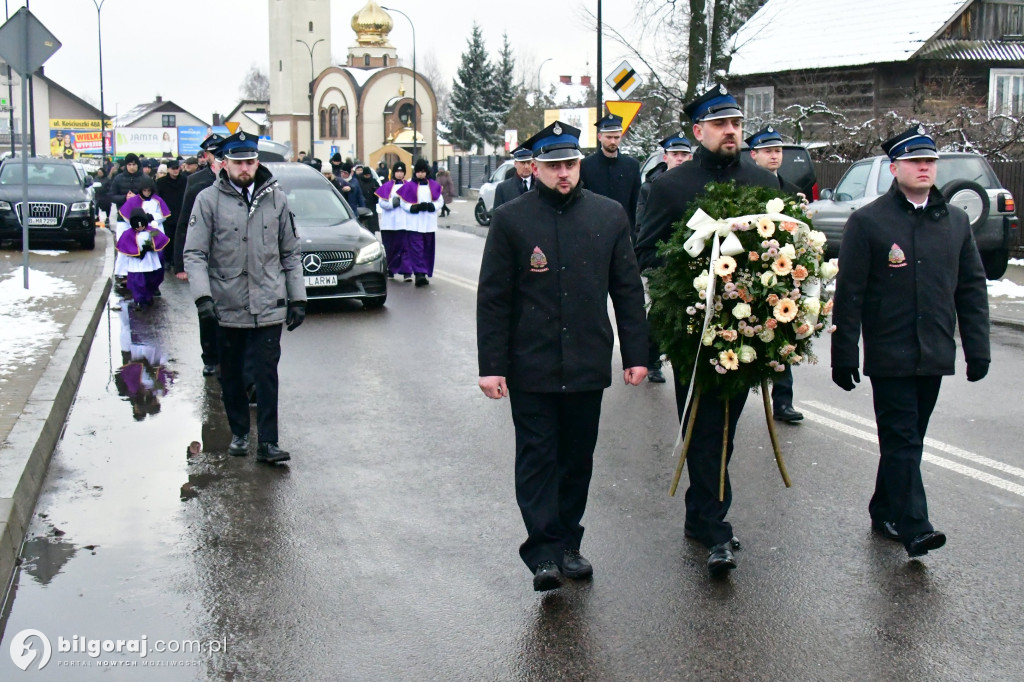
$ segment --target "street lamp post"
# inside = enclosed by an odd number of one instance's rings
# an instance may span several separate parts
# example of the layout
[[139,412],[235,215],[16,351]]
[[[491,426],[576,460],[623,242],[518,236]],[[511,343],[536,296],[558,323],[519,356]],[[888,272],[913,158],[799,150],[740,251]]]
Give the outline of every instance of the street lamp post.
[[311,46],[302,39],[296,39],[296,42],[303,44],[307,49],[309,53],[311,66],[311,78],[309,84],[309,95],[310,109],[309,113],[310,133],[310,144],[309,159],[315,158],[314,143],[314,94],[315,68],[313,58],[313,51],[317,45],[326,39],[322,38],[314,42]]
[[100,94],[101,137],[101,147],[102,151],[100,163],[101,169],[105,166],[107,155],[107,150],[105,132],[105,119],[104,98],[103,75],[102,46],[101,10],[105,0],[93,0],[97,10],[98,43],[99,53],[99,72]]
[[416,47],[415,27],[411,18],[406,14],[400,10],[383,6],[380,8],[388,11],[395,12],[406,18],[409,22],[412,30],[413,50],[413,97],[414,101],[413,122],[413,161],[417,160],[418,152],[418,131],[419,123],[417,93]]
[[541,91],[540,80],[541,82],[541,72],[543,67],[548,61],[552,61],[554,59],[550,57],[542,61],[538,68],[537,75],[537,90],[539,94]]

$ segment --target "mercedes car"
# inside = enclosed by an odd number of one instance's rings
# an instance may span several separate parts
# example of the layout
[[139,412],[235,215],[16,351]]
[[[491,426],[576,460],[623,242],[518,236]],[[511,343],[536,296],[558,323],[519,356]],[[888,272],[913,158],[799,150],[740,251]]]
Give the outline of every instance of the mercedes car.
[[95,249],[97,210],[90,191],[93,181],[90,176],[82,177],[70,161],[41,158],[28,159],[28,211],[22,206],[25,165],[20,158],[5,159],[0,169],[0,241],[10,240],[20,242],[22,238],[22,221],[26,219],[29,230],[29,240],[55,241],[60,240],[75,240],[83,249]]
[[307,297],[312,300],[350,298],[360,300],[365,308],[380,308],[385,304],[387,295],[387,278],[384,248],[374,235],[359,223],[372,215],[368,209],[360,209],[357,216],[341,194],[324,176],[309,165],[298,163],[270,162],[264,164],[275,177],[287,197],[301,243],[303,272]]

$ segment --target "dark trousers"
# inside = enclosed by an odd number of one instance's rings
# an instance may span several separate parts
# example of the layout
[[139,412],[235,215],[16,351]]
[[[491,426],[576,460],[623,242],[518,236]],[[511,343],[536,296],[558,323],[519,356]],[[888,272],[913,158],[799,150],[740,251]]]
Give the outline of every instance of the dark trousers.
[[[648,339],[648,361],[647,365],[648,369],[660,369],[662,365],[661,358],[662,352],[660,346],[653,333],[650,333]],[[648,312],[648,319],[649,317],[649,310]]]
[[222,397],[232,435],[247,435],[250,430],[250,415],[247,393],[246,360],[248,355],[251,364],[252,380],[256,389],[258,443],[278,443],[278,377],[277,368],[281,353],[280,342],[282,324],[252,328],[219,327],[217,335],[219,344]]
[[553,561],[561,566],[565,549],[579,549],[584,530],[580,523],[585,510],[593,466],[593,454],[597,439],[603,390],[568,393],[535,393],[513,390],[509,392],[516,439],[515,483],[517,499],[529,538],[520,546],[520,555],[532,572],[543,562]]
[[778,409],[788,406],[792,406],[793,400],[793,374],[791,365],[786,365],[785,371],[776,375],[772,381],[772,389],[771,396],[774,409]]
[[199,316],[199,330],[203,365],[217,365],[219,361],[218,341],[217,337],[219,326],[216,319],[205,319]]
[[[725,518],[731,505],[732,498],[730,477],[727,469],[723,501],[719,502],[719,490],[722,442],[725,418],[724,398],[717,392],[705,390],[701,394],[686,462],[690,482],[685,495],[686,514],[685,527],[688,534],[709,547],[728,541],[733,535],[732,525]],[[729,438],[727,450],[727,465],[732,456],[737,424],[748,396],[748,391],[729,399]],[[687,387],[681,384],[677,373],[675,381],[675,397],[679,419],[689,419],[689,406],[684,405]]]
[[874,493],[869,504],[870,517],[877,522],[892,521],[906,543],[917,535],[935,530],[928,520],[926,495],[920,469],[923,452],[923,443],[928,423],[939,393],[942,376],[920,376],[916,377],[871,377],[873,396],[880,450],[880,459]]

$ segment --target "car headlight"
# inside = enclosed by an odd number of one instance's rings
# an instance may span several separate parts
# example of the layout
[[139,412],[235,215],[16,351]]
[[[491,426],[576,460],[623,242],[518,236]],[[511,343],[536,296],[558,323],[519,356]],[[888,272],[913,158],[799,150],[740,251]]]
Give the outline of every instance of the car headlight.
[[90,202],[76,202],[71,205],[71,212],[87,212],[90,207]]
[[11,204],[8,202],[4,201],[0,201],[0,210],[7,211],[8,211],[12,210]]
[[375,241],[361,248],[356,255],[355,264],[361,264],[368,263],[381,257],[383,253],[383,249],[380,242]]

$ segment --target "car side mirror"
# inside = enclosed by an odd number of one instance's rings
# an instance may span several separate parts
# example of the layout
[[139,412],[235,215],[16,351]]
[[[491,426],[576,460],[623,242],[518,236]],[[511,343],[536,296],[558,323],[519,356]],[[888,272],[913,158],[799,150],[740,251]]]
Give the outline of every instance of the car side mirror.
[[833,200],[834,193],[832,188],[827,188],[820,191],[819,196],[819,200]]
[[95,182],[94,178],[91,176],[86,176],[84,179],[84,187],[88,187],[92,186]]
[[360,207],[356,209],[357,219],[360,223],[364,223],[373,216],[373,212],[369,209],[365,207]]

